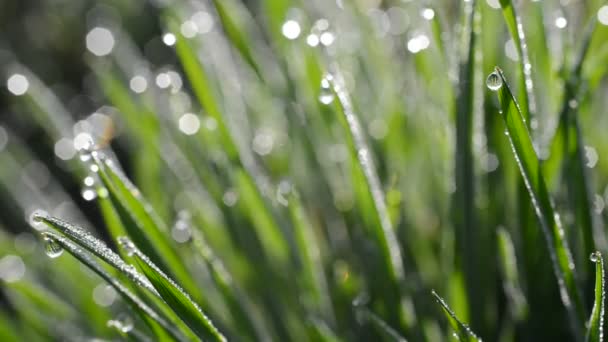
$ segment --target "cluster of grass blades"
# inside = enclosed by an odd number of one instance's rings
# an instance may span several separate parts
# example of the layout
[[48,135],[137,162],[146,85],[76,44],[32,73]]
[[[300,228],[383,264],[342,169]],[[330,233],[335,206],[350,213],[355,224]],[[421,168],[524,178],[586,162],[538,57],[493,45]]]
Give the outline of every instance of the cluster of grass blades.
[[[605,322],[604,256],[608,249],[605,229],[608,167],[600,158],[608,149],[604,133],[608,63],[608,5],[598,0],[583,4],[498,0],[438,1],[427,7],[417,2],[381,1],[204,0],[167,2],[153,1],[154,20],[163,31],[144,46],[130,38],[128,27],[102,14],[82,37],[88,50],[83,56],[89,71],[83,96],[100,108],[84,118],[62,92],[46,84],[17,57],[0,48],[10,107],[0,118],[0,206],[4,212],[0,225],[0,341],[119,339],[138,341],[441,341],[455,338],[460,341],[602,341]],[[104,14],[109,7],[125,17],[134,8],[107,3]],[[36,145],[24,123],[38,136]]]

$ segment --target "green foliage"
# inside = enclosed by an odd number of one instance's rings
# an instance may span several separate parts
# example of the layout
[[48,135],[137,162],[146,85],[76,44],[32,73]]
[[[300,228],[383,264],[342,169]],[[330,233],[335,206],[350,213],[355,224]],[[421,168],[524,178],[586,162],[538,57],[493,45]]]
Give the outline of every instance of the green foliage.
[[[102,0],[86,21],[99,28],[82,33],[84,45],[76,47],[88,72],[77,95],[101,108],[87,116],[61,86],[47,85],[48,64],[0,49],[10,114],[0,120],[0,340],[80,340],[96,338],[142,341],[348,341],[447,341],[454,336],[461,341],[541,341],[546,340],[601,341],[603,337],[605,229],[608,175],[605,107],[608,35],[600,4],[494,1],[439,1],[428,8],[411,1],[242,1],[236,0],[154,1],[150,16],[140,16],[137,6]],[[143,42],[138,22],[154,24],[154,39]]]

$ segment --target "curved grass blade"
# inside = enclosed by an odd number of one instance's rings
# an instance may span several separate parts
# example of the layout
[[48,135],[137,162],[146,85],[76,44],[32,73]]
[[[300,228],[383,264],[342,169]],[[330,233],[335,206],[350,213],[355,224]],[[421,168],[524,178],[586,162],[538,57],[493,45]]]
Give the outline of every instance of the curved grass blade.
[[157,333],[156,325],[160,326],[176,340],[185,340],[179,331],[176,330],[172,324],[163,318],[142,300],[134,294],[116,278],[111,275],[96,262],[86,251],[74,244],[67,238],[57,234],[48,231],[43,233],[44,239],[50,239],[58,244],[83,264],[93,271],[113,287],[137,314]]
[[604,269],[603,258],[600,252],[596,251],[590,255],[590,259],[595,265],[596,270],[595,293],[595,299],[591,315],[588,324],[588,328],[586,336],[586,342],[603,342],[604,313],[605,309],[605,300]]
[[359,170],[363,177],[366,196],[365,200],[370,202],[375,221],[373,233],[382,255],[384,264],[390,280],[397,288],[404,282],[404,268],[402,260],[402,255],[385,202],[385,197],[371,154],[371,150],[367,143],[359,120],[355,114],[350,97],[345,88],[343,79],[337,67],[335,67],[335,76],[324,79],[329,83],[337,97],[336,106],[339,116],[339,120],[346,133],[347,141],[353,161],[353,168]]
[[87,231],[81,228],[57,218],[48,216],[37,215],[32,218],[36,221],[44,223],[68,237],[68,238],[89,251],[107,263],[115,268],[136,284],[144,288],[154,294],[158,296],[157,292],[147,278],[137,272],[133,266],[124,262],[120,256],[113,251],[102,241],[95,237]]
[[250,304],[237,286],[219,258],[215,255],[210,247],[205,240],[202,233],[197,230],[192,230],[192,237],[194,245],[202,257],[210,272],[214,282],[220,291],[236,325],[241,335],[245,335],[254,340],[263,340],[268,339],[268,334],[260,324],[253,319],[254,316],[248,306]]
[[125,229],[131,238],[141,245],[145,252],[150,254],[155,262],[182,282],[191,292],[197,289],[179,256],[167,238],[168,234],[168,229],[143,197],[139,191],[118,169],[112,160],[105,157],[100,152],[92,152],[92,158],[97,166],[99,178],[108,191],[108,197],[115,209]]
[[555,211],[541,171],[540,164],[532,143],[522,112],[501,70],[496,66],[495,71],[489,76],[496,81],[494,89],[498,91],[498,97],[507,132],[514,156],[519,168],[533,205],[547,243],[549,252],[561,294],[562,301],[568,312],[572,329],[575,336],[581,337],[584,318],[584,312],[582,298],[576,283],[572,258],[558,213]]
[[455,336],[459,341],[463,342],[476,341],[481,342],[482,340],[465,324],[461,322],[447,304],[442,297],[441,297],[432,289],[432,294],[435,299],[441,306],[451,326],[455,332]]
[[199,305],[195,303],[187,293],[161,270],[126,237],[121,237],[118,242],[125,250],[129,254],[133,255],[137,263],[158,292],[168,305],[197,336],[204,340],[217,341],[226,341],[226,338],[220,333],[207,316],[203,312]]
[[[564,94],[557,128],[551,142],[549,159],[543,163],[543,170],[547,178],[548,185],[558,185],[562,168],[564,173],[561,178],[567,180],[570,203],[575,215],[575,221],[582,231],[583,245],[583,255],[589,255],[596,250],[594,238],[594,221],[591,201],[592,195],[590,188],[588,173],[585,166],[584,145],[580,131],[578,115],[578,103],[582,101],[581,87],[583,83],[583,66],[591,46],[591,42],[597,27],[597,21],[594,17],[586,28],[579,53],[564,85]],[[590,280],[593,273],[592,265],[584,264],[586,278]]]

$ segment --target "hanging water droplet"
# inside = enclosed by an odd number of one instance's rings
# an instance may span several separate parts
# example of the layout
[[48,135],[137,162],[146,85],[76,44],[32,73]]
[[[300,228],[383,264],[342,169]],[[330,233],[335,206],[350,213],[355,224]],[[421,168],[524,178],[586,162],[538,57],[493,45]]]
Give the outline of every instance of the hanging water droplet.
[[601,256],[601,253],[597,251],[590,254],[590,261],[596,263],[600,260]]
[[115,328],[123,333],[127,333],[131,331],[133,329],[134,325],[132,318],[123,313],[120,313],[116,319],[108,320],[107,322],[107,326]]
[[92,176],[89,176],[85,177],[85,178],[83,182],[86,186],[93,186],[95,182],[94,178]]
[[85,188],[84,188],[81,194],[84,200],[89,201],[90,201],[94,200],[97,196],[97,194],[93,188],[87,187]]
[[127,333],[133,329],[134,325],[133,319],[128,315],[124,313],[122,313],[117,316],[117,322],[118,320],[121,324],[121,329],[120,329],[123,333]]
[[32,227],[37,230],[41,230],[43,226],[42,223],[42,218],[48,215],[49,214],[45,211],[40,209],[36,209],[30,214],[29,218],[29,222]]
[[45,252],[50,258],[56,258],[60,256],[63,252],[63,248],[52,238],[49,236],[45,236],[44,238]]
[[321,81],[321,90],[319,96],[319,101],[323,104],[327,105],[331,103],[332,102],[334,98],[334,94],[331,88],[331,86],[330,82],[333,78],[334,77],[330,74],[326,74]]
[[486,82],[486,84],[489,89],[493,91],[495,91],[499,90],[502,86],[502,80],[500,76],[497,72],[493,72],[487,77]]
[[135,252],[136,248],[134,244],[128,237],[122,236],[117,238],[117,241],[119,245],[125,252],[128,256],[132,256]]
[[89,168],[92,172],[96,173],[99,172],[99,168],[98,165],[94,164],[91,164]]

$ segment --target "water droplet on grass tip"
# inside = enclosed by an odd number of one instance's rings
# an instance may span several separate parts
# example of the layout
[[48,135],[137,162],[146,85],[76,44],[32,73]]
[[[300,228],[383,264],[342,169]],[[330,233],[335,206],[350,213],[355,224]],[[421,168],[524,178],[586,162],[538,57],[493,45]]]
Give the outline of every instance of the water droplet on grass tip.
[[29,218],[29,222],[31,226],[37,230],[42,230],[42,221],[43,217],[47,216],[49,214],[45,211],[40,209],[36,209],[30,214]]
[[487,78],[486,80],[486,84],[489,89],[493,91],[497,91],[501,88],[503,83],[501,78],[500,75],[499,76],[497,72],[492,72]]
[[600,252],[597,252],[597,251],[590,254],[590,261],[596,263],[600,260],[601,256]]
[[56,258],[60,256],[63,252],[63,248],[51,237],[49,236],[45,236],[44,238],[45,254],[51,258]]

